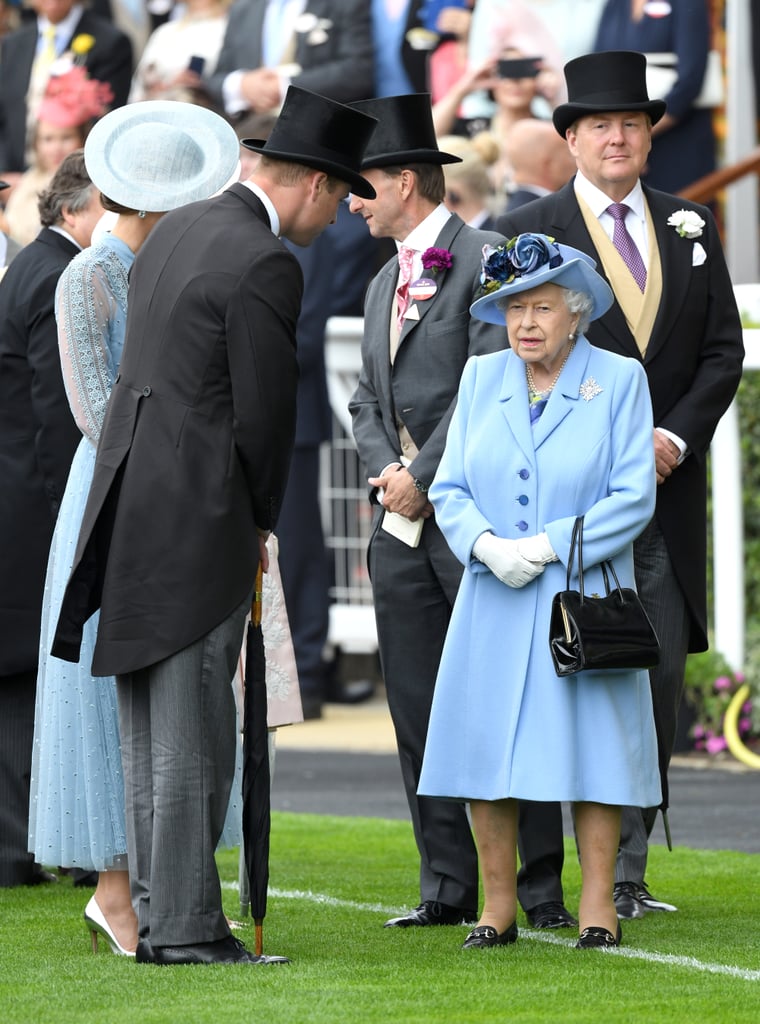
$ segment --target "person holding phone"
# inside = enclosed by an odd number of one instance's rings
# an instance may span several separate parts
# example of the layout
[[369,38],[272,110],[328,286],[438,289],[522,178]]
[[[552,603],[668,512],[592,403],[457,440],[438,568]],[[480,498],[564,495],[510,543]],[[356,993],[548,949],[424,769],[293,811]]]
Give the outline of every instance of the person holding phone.
[[185,98],[195,99],[197,90],[205,91],[205,79],[214,69],[223,43],[231,0],[186,0],[182,15],[159,26],[151,35],[135,71],[129,96],[129,102],[152,99]]

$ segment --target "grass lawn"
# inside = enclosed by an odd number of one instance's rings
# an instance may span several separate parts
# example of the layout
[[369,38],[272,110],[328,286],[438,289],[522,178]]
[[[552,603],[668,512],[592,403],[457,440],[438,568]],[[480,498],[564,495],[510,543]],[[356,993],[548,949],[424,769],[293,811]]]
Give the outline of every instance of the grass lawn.
[[[760,1023],[760,855],[654,847],[649,858],[653,892],[677,904],[679,913],[652,913],[623,925],[624,947],[608,952],[574,950],[573,932],[532,932],[521,915],[518,944],[495,950],[460,950],[467,928],[382,929],[385,918],[409,906],[416,892],[416,854],[409,825],[404,822],[277,813],[273,817],[269,907],[264,926],[265,952],[289,955],[294,963],[280,967],[149,967],[112,955],[103,944],[93,957],[81,914],[89,892],[75,889],[66,878],[56,885],[0,891],[0,1024],[259,1024],[385,1024],[514,1022],[571,1024],[575,1022],[741,1024]],[[239,918],[236,851],[219,855],[227,914]],[[567,905],[577,909],[579,881],[574,849],[568,844],[565,880]],[[251,919],[238,934],[253,947]]]

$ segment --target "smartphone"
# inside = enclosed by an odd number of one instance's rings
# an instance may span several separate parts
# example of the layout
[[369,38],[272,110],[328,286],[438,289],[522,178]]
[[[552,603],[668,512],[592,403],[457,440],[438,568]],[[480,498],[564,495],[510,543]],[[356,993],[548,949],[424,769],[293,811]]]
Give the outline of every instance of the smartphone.
[[540,72],[541,57],[519,57],[521,58],[503,59],[499,59],[497,67],[497,77],[502,78],[519,79],[526,78],[537,77]]
[[188,65],[188,70],[202,76],[205,64],[205,57],[195,55],[190,57]]

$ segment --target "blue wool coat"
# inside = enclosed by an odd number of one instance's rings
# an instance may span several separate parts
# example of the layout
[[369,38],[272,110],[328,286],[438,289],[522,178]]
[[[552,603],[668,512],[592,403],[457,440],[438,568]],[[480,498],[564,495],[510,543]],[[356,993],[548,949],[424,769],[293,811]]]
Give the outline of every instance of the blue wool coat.
[[[611,558],[622,586],[634,586],[632,544],[654,514],[655,486],[652,413],[645,373],[636,362],[593,347],[582,336],[577,342],[538,422],[530,427],[525,363],[509,350],[469,360],[465,369],[443,457],[430,492],[439,524],[452,550],[466,567],[440,663],[419,790],[423,795],[488,800],[513,797],[536,800],[596,801],[609,804],[656,806],[661,800],[655,731],[648,674],[642,671],[586,672],[558,679],[551,663],[548,640],[552,595],[565,588],[566,564],[574,518],[585,513],[584,554],[587,592],[604,592],[598,562]],[[528,537],[545,530],[560,560],[549,564],[542,575],[522,589],[509,588],[470,555],[476,538],[487,529],[506,538]]]

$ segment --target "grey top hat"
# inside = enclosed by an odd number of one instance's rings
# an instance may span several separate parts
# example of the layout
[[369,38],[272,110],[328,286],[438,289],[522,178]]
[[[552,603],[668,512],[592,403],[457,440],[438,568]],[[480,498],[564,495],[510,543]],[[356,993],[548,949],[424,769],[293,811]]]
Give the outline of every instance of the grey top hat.
[[568,102],[557,106],[552,115],[555,128],[564,139],[567,130],[578,118],[591,114],[607,112],[642,111],[648,114],[653,124],[657,123],[665,113],[666,105],[663,100],[649,100],[646,82],[646,58],[644,54],[633,51],[608,51],[588,54],[576,58],[565,65],[564,70],[568,93]]
[[377,118],[378,126],[367,147],[362,162],[362,169],[419,163],[425,163],[441,165],[460,161],[460,157],[440,151],[437,144],[432,114],[431,97],[426,93],[416,93],[352,102],[351,107]]
[[595,270],[596,262],[580,250],[556,242],[550,237],[542,234],[524,233],[495,248],[485,247],[479,296],[469,309],[475,319],[501,325],[505,324],[504,301],[507,297],[547,283],[551,283],[589,295],[593,302],[590,319],[597,319],[610,308],[614,300],[613,292],[605,280]]
[[85,163],[89,176],[99,191],[116,203],[131,209],[153,212],[165,212],[196,200],[208,198],[233,179],[239,161],[239,144],[236,133],[229,123],[212,111],[190,103],[175,101],[144,101],[117,108],[98,121],[88,136],[84,148]]
[[361,197],[371,199],[375,197],[375,190],[359,173],[363,152],[377,124],[375,118],[348,106],[291,84],[288,89],[281,111],[267,140],[243,138],[242,143],[246,148],[268,157],[302,164],[325,172],[348,184],[352,192]]

